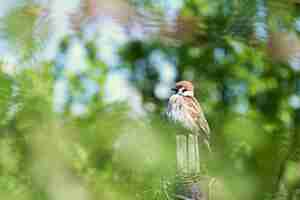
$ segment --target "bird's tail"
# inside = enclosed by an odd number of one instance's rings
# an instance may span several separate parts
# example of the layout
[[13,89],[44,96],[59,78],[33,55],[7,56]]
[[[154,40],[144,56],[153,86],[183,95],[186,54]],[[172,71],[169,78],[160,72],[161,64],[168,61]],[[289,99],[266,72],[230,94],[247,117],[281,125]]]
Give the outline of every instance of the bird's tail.
[[210,142],[206,139],[204,139],[204,142],[210,154],[212,152]]

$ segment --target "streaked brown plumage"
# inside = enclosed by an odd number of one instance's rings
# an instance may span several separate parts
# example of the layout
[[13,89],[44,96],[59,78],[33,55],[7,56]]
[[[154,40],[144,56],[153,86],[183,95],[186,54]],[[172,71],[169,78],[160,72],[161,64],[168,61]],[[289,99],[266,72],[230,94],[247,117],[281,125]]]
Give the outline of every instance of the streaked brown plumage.
[[194,96],[194,88],[192,83],[188,81],[181,81],[176,83],[176,88],[174,88],[175,94],[170,97],[169,99],[167,115],[172,120],[180,123],[194,134],[201,136],[204,140],[205,143],[209,146],[209,141],[210,129],[207,121],[204,115],[204,113],[198,101]]

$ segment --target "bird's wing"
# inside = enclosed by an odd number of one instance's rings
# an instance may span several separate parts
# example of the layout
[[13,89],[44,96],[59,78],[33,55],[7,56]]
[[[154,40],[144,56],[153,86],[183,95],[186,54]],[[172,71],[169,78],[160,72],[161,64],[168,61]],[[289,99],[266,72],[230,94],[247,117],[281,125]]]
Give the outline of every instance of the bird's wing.
[[190,99],[186,99],[188,103],[189,112],[191,116],[194,120],[194,121],[199,128],[201,133],[204,135],[205,139],[209,140],[210,130],[208,123],[206,119],[203,111],[201,107],[196,98],[192,97],[187,97]]

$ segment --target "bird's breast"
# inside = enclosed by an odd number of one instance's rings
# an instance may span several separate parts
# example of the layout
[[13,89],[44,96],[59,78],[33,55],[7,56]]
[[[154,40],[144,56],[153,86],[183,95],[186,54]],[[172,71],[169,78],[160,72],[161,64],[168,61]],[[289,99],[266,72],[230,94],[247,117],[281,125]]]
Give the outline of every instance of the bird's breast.
[[195,129],[195,126],[193,118],[191,116],[186,108],[185,102],[183,97],[179,95],[172,95],[169,100],[168,109],[167,114],[170,119],[175,122],[181,123],[182,125],[188,129],[193,130]]

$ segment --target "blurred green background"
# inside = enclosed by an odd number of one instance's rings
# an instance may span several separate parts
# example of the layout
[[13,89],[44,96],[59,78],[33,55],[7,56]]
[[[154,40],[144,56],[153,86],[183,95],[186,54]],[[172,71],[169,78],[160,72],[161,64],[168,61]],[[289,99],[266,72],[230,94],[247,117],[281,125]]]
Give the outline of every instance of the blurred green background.
[[175,137],[176,129],[166,121],[164,114],[171,87],[179,80],[191,80],[196,88],[196,95],[203,107],[212,130],[212,146],[214,153],[208,163],[208,175],[217,177],[221,186],[213,191],[215,199],[245,200],[300,199],[300,39],[300,2],[296,0],[218,0],[214,1],[204,0],[109,0],[0,0],[0,175],[0,198],[7,200],[63,200],[67,199],[82,200],[135,200],[158,200],[171,199],[168,192],[176,171]]

